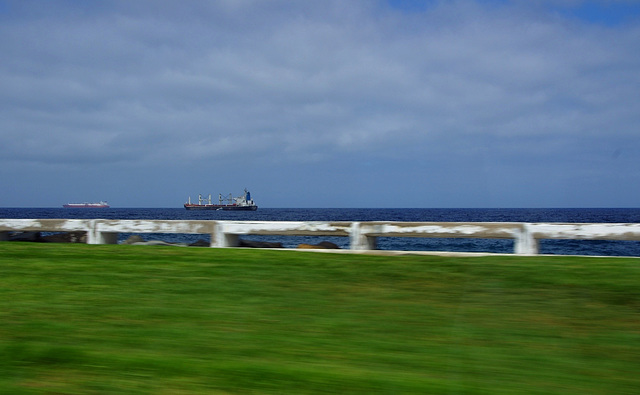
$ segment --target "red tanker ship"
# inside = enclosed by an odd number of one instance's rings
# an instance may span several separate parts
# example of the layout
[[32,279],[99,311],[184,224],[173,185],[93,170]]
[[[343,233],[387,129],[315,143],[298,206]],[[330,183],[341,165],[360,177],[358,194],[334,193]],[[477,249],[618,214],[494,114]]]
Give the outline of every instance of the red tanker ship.
[[68,203],[63,205],[64,208],[108,208],[110,207],[106,201],[101,201],[97,203],[87,203],[89,202],[81,203]]

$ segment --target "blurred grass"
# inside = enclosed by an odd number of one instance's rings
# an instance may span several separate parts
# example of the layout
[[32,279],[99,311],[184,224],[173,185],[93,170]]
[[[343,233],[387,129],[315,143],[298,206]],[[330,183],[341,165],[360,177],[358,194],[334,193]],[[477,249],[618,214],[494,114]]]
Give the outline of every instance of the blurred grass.
[[305,393],[586,394],[640,394],[640,260],[636,258],[528,257],[484,257],[462,258],[427,256],[394,257],[253,250],[102,245],[12,243],[0,242],[0,394],[214,394]]

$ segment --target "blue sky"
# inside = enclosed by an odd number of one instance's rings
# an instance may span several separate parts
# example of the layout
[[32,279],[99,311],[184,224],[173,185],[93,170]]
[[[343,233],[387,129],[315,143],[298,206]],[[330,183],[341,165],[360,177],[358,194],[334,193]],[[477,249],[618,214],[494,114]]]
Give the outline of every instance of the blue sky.
[[0,153],[0,207],[58,207],[67,202],[107,200],[115,207],[180,207],[191,194],[239,194],[246,186],[261,207],[637,207],[640,194],[640,23],[639,1],[523,0],[464,1],[330,0],[319,2],[271,0],[167,1],[0,1]]

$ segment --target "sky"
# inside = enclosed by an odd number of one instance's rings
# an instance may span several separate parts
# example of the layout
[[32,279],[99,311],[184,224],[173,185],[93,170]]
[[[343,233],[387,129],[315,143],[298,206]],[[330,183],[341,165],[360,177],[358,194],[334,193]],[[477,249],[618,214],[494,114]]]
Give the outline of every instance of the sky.
[[246,187],[260,207],[347,208],[640,207],[640,2],[617,0],[484,0],[321,0],[135,0],[82,1],[78,0],[0,0],[0,207],[61,207],[63,203],[106,200],[114,207],[178,207],[199,195],[240,195]]

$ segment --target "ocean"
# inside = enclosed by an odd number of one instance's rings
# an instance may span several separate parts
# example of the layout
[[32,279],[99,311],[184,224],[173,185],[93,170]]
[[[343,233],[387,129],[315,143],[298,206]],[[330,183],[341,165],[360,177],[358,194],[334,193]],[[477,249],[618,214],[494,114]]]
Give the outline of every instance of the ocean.
[[[0,208],[0,218],[50,218],[83,219],[92,218],[115,219],[216,220],[293,221],[424,221],[447,222],[558,222],[581,223],[640,223],[640,209],[636,208],[571,208],[551,209],[547,208],[525,209],[440,209],[329,208],[260,208],[256,211],[188,211],[183,208],[120,208],[98,209],[30,208]],[[506,239],[404,238],[382,238],[378,238],[378,248],[384,250],[513,253],[514,241]],[[610,256],[640,256],[640,241],[572,240],[540,240],[540,254]],[[347,249],[350,241],[344,237],[308,236],[260,236],[246,235],[243,239],[255,241],[281,242],[285,248],[294,248],[301,243],[316,244],[322,241],[329,241]],[[208,235],[170,234],[142,234],[144,240],[159,240],[178,243],[191,243],[200,239],[208,241]],[[125,241],[131,234],[120,234],[119,242]]]

